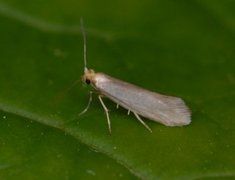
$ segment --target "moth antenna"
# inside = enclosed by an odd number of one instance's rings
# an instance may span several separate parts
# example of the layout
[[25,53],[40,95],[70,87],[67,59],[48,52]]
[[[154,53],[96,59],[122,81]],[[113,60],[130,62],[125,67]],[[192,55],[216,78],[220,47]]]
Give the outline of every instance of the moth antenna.
[[85,73],[88,69],[87,68],[87,64],[86,51],[87,51],[86,44],[86,35],[83,22],[83,18],[81,16],[80,21],[80,26],[82,27],[80,27],[82,34],[84,43],[83,46],[84,60],[84,71]]

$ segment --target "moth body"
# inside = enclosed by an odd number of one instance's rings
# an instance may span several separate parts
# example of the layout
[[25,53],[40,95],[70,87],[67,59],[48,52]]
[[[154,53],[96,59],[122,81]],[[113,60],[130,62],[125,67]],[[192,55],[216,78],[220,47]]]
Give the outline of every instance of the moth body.
[[142,88],[137,86],[117,79],[102,73],[95,73],[94,70],[87,70],[82,78],[84,82],[93,86],[99,93],[113,101],[124,108],[132,112],[142,116],[146,118],[163,124],[167,126],[181,126],[188,125],[191,121],[190,116],[190,112],[188,108],[185,104],[183,100],[177,97],[162,95]]

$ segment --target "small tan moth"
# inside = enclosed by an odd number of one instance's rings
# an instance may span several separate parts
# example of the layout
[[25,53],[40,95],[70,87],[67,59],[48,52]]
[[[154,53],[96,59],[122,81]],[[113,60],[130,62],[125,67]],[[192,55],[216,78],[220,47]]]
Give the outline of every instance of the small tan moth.
[[[107,107],[105,105],[101,97],[106,97],[116,103],[118,108],[119,105],[128,110],[128,115],[131,111],[139,121],[151,132],[153,132],[148,125],[141,119],[139,115],[151,120],[161,123],[167,126],[182,126],[190,124],[191,120],[191,114],[189,109],[181,98],[163,95],[142,88],[126,82],[117,79],[107,75],[103,73],[97,73],[92,69],[87,69],[86,50],[86,38],[85,31],[83,25],[83,21],[81,18],[81,30],[83,35],[84,43],[84,74],[82,77],[82,81],[87,84],[92,86],[99,93],[98,98],[105,111],[107,119],[109,132],[111,133],[111,124]],[[88,109],[92,100],[92,93],[91,91],[89,101],[87,106],[80,114],[85,113]]]

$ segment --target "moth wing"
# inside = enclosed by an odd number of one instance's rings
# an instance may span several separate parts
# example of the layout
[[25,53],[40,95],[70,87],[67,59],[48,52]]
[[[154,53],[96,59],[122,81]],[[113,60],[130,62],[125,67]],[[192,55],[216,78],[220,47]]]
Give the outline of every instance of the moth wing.
[[184,102],[181,98],[163,95],[153,92],[147,90],[142,88],[120,80],[111,77],[105,74],[97,73],[97,79],[101,79],[95,83],[95,88],[98,90],[104,95],[116,103],[127,109],[153,121],[159,122],[167,126],[179,126],[188,125],[191,121],[191,114],[188,108]]

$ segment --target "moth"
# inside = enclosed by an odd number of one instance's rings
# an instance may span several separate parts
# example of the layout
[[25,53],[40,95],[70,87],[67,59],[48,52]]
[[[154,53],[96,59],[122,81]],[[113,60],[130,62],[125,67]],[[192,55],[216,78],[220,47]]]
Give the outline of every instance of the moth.
[[[158,122],[167,126],[182,126],[190,124],[191,120],[191,114],[189,109],[181,98],[177,97],[163,95],[155,92],[150,91],[132,84],[112,77],[104,73],[96,72],[92,69],[87,69],[86,48],[86,36],[83,24],[83,20],[81,18],[81,29],[83,37],[84,43],[84,74],[82,77],[82,81],[88,85],[91,85],[98,93],[98,98],[105,112],[107,120],[109,132],[111,133],[111,123],[108,109],[101,98],[106,97],[116,103],[118,108],[119,105],[128,110],[128,115],[131,111],[137,119],[139,121],[151,132],[152,132],[151,128],[142,120],[141,116],[153,121]],[[92,92],[90,92],[90,96],[87,107],[80,113],[80,115],[85,113],[88,109],[92,100]]]

